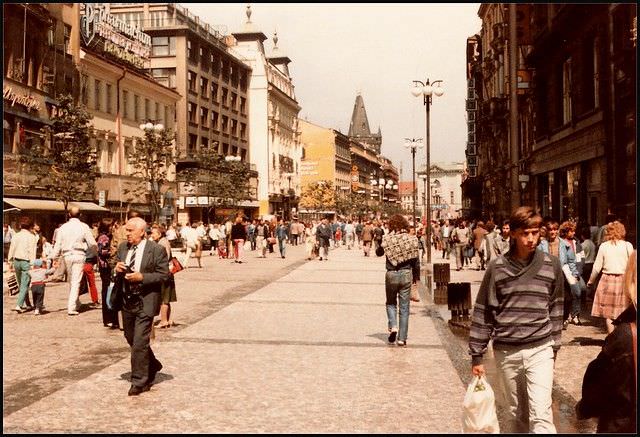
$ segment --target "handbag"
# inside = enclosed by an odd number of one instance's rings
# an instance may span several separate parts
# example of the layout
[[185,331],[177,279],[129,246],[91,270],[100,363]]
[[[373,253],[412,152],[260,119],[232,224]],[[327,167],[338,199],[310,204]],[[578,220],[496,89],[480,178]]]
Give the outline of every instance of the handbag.
[[184,269],[184,267],[180,262],[174,255],[169,261],[169,269],[170,273],[174,274]]
[[9,288],[9,292],[12,296],[19,293],[19,287],[15,273],[10,273],[7,278],[7,284]]
[[418,289],[418,283],[416,282],[417,283],[412,283],[411,288],[410,296],[410,300],[414,302],[420,302],[420,299]]
[[122,309],[123,299],[123,281],[124,275],[118,273],[112,280],[107,290],[106,300],[106,304],[109,309],[113,311],[118,311]]
[[275,244],[276,242],[276,238],[274,237],[268,237],[267,240],[269,244]]
[[89,292],[88,279],[87,274],[83,272],[80,283],[79,292],[79,296],[86,294]]

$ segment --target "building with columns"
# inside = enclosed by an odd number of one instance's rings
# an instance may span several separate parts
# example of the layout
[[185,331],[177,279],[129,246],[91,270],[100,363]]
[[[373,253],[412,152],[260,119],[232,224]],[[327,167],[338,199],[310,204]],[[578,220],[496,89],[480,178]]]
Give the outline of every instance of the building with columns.
[[297,210],[301,192],[301,182],[300,178],[302,151],[298,121],[298,115],[301,108],[296,100],[295,91],[289,69],[290,58],[278,47],[278,36],[274,34],[272,51],[267,52],[264,42],[268,37],[251,22],[251,7],[247,6],[246,14],[247,20],[241,31],[232,33],[233,38],[228,41],[230,50],[235,53],[251,68],[252,72],[248,85],[247,96],[250,102],[248,116],[251,127],[249,136],[250,154],[258,172],[258,198],[260,215],[276,215],[288,220]]

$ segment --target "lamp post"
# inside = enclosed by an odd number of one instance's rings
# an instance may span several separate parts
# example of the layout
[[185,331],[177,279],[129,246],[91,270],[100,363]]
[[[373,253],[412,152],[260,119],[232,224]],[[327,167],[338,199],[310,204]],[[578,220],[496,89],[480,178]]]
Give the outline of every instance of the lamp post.
[[[425,83],[418,80],[414,80],[411,92],[415,97],[423,96],[423,103],[426,109],[426,166],[425,170],[426,176],[426,185],[430,187],[430,106],[432,102],[432,94],[440,98],[444,93],[444,89],[441,86],[442,80],[436,80],[430,83],[428,78]],[[426,225],[427,260],[426,279],[428,292],[432,292],[431,282],[431,210],[430,199],[428,195],[426,205],[428,218]]]
[[427,212],[426,204],[427,194],[427,178],[426,174],[424,174],[419,177],[423,180],[424,187],[423,194],[423,209],[424,213],[422,214],[426,224],[426,218],[428,217]]
[[415,160],[416,150],[424,145],[422,143],[422,138],[405,138],[405,147],[411,150],[412,158],[412,195],[413,217],[413,225],[417,232],[416,216],[417,192],[416,178],[415,165]]

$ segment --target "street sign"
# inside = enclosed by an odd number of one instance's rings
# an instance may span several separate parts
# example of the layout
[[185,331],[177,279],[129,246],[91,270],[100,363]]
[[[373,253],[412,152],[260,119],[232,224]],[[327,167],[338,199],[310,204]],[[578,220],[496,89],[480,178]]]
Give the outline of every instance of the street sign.
[[98,194],[98,205],[102,207],[104,207],[106,203],[106,194],[105,190],[100,190]]

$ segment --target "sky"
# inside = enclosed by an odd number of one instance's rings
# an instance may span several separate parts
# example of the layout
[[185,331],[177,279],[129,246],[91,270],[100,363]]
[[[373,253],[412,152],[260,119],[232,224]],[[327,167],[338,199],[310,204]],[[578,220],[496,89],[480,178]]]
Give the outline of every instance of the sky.
[[[289,67],[298,103],[302,107],[299,117],[321,126],[336,129],[347,135],[356,95],[359,91],[363,98],[371,131],[376,133],[379,126],[383,137],[382,154],[391,159],[397,167],[403,166],[403,180],[411,180],[411,152],[404,146],[405,138],[424,138],[426,111],[421,97],[414,97],[410,92],[413,80],[443,80],[444,93],[443,97],[433,97],[430,113],[431,162],[463,162],[466,138],[465,100],[466,96],[466,38],[480,32],[481,22],[477,15],[479,3],[441,4],[399,3],[394,4],[338,3],[330,4],[314,3],[251,3],[253,25],[269,38],[264,44],[268,55],[273,47],[273,33],[277,31],[279,49],[292,60]],[[246,3],[182,3],[204,22],[226,28],[226,33],[239,32],[246,21]],[[426,155],[423,147],[416,153],[416,169],[424,168]]]

